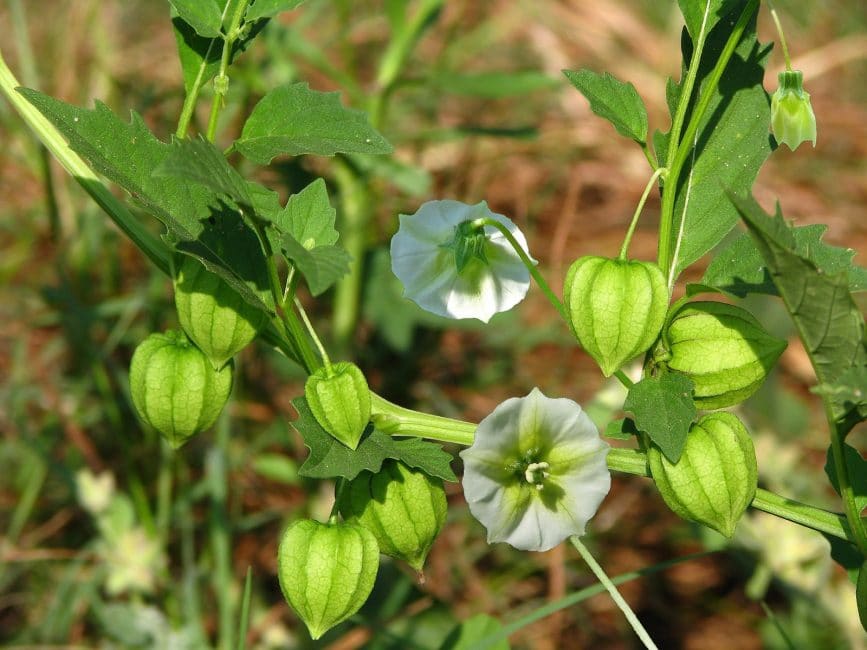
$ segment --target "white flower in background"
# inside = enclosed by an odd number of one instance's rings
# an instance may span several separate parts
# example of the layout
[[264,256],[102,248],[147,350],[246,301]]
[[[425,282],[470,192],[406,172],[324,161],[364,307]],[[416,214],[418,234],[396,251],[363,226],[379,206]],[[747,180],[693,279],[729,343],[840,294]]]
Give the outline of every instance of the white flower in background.
[[112,596],[127,592],[152,593],[156,585],[157,577],[165,566],[165,558],[162,553],[158,540],[150,536],[140,527],[134,527],[125,531],[115,540],[103,540],[101,548],[107,571],[105,586],[107,592]]
[[83,468],[77,472],[75,477],[78,499],[83,508],[96,517],[108,508],[114,495],[115,487],[114,475],[109,470],[96,475],[87,468]]
[[526,397],[508,399],[481,421],[476,431],[473,445],[460,454],[464,463],[463,490],[471,512],[488,530],[488,543],[505,542],[521,550],[546,551],[571,536],[584,534],[587,521],[594,515],[610,488],[611,480],[605,459],[610,448],[601,438],[597,428],[578,404],[566,398],[551,399],[535,388]]
[[502,223],[526,253],[528,249],[526,240],[520,230],[505,216],[491,212],[484,201],[472,206],[453,200],[426,201],[413,215],[399,215],[400,226],[391,243],[392,270],[404,286],[405,295],[429,312],[451,318],[476,318],[487,323],[494,314],[510,309],[524,298],[529,288],[530,274],[518,255],[502,233],[496,227],[479,225],[476,220],[488,218]]

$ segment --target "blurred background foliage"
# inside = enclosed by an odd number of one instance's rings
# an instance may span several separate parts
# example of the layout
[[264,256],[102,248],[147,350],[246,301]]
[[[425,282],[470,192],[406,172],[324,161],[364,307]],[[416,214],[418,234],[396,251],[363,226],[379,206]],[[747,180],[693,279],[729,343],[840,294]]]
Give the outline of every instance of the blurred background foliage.
[[[174,455],[137,421],[130,406],[126,373],[133,348],[151,332],[177,326],[169,280],[151,268],[70,178],[44,154],[5,102],[0,107],[0,637],[7,646],[232,648],[245,572],[252,571],[252,608],[248,648],[308,647],[312,644],[281,598],[275,575],[277,539],[292,518],[328,516],[332,486],[296,475],[307,452],[290,426],[292,399],[304,390],[301,371],[259,342],[241,354],[229,414]],[[347,239],[355,236],[361,267],[348,320],[341,326],[330,318],[340,301],[333,292],[309,307],[334,357],[355,357],[375,390],[405,405],[476,422],[507,397],[526,394],[532,386],[585,403],[601,426],[615,416],[622,397],[577,347],[549,304],[535,291],[517,311],[497,316],[488,327],[444,324],[401,300],[385,251],[400,212],[411,213],[429,197],[482,200],[520,225],[552,286],[560,286],[568,264],[582,254],[614,255],[649,173],[642,153],[595,116],[559,71],[587,67],[633,82],[649,107],[651,128],[667,129],[664,80],[680,73],[680,18],[675,1],[465,0],[392,2],[311,0],[272,22],[233,68],[219,144],[228,145],[259,97],[276,85],[302,79],[318,90],[340,90],[344,103],[366,110],[397,151],[392,158],[282,159],[264,170],[234,158],[241,169],[287,196],[320,175],[326,178]],[[851,583],[833,564],[823,536],[751,511],[730,545],[670,514],[648,480],[620,476],[592,526],[589,542],[611,576],[707,549],[715,552],[621,587],[661,648],[867,647],[854,608]],[[857,263],[867,265],[867,8],[862,0],[778,1],[796,67],[802,69],[819,123],[818,147],[774,153],[753,190],[767,210],[778,197],[788,219],[830,225],[826,240],[858,250]],[[135,109],[161,139],[174,132],[183,88],[166,1],[10,0],[0,5],[5,57],[24,84],[88,107],[97,97],[122,116]],[[384,562],[372,599],[355,620],[330,632],[316,647],[437,648],[457,621],[482,611],[508,622],[593,581],[578,557],[563,548],[534,555],[485,544],[483,528],[468,516],[458,485],[449,485],[449,522],[428,560],[423,584],[405,566]],[[822,471],[826,439],[810,366],[779,303],[751,304],[771,331],[790,340],[778,370],[742,411],[754,434],[763,486],[818,505],[835,506]],[[634,648],[632,636],[612,602],[604,594],[526,627],[510,639],[517,648]],[[384,88],[382,63],[398,31],[385,10],[406,3],[405,22],[428,10],[397,76]],[[655,258],[654,201],[631,244],[635,258]],[[765,84],[772,91],[783,57],[775,49]],[[760,38],[775,35],[767,12],[761,13]],[[863,430],[849,440],[864,449]]]

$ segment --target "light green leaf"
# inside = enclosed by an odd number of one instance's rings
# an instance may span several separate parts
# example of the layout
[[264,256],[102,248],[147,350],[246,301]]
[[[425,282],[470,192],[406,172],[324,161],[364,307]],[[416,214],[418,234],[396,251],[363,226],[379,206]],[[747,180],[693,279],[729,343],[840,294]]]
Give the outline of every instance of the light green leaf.
[[[849,277],[845,269],[832,274],[818,268],[814,262],[798,254],[795,237],[779,212],[773,217],[765,213],[751,196],[741,197],[731,194],[730,198],[752,234],[772,279],[797,328],[823,389],[859,380],[867,366],[867,352],[864,318],[848,291]],[[862,419],[859,407],[846,397],[845,391],[838,397],[832,390],[823,397],[829,400],[838,423],[839,432],[843,435]],[[867,393],[867,386],[861,386],[861,391]]]
[[564,74],[575,87],[589,100],[591,109],[595,114],[611,122],[617,132],[640,143],[646,142],[648,127],[648,120],[645,106],[632,83],[625,83],[608,73],[600,74],[585,69],[577,71],[563,70]]
[[310,250],[306,248],[289,234],[284,234],[280,241],[280,246],[283,253],[295,266],[304,277],[313,296],[317,296],[325,291],[349,271],[350,256],[342,247],[332,245],[318,246]]
[[494,99],[518,96],[523,96],[536,91],[550,89],[559,85],[558,80],[538,71],[530,70],[509,72],[499,71],[476,73],[463,73],[455,71],[447,71],[439,72],[428,80],[429,85],[440,92],[458,95]]
[[[701,282],[740,297],[753,293],[779,295],[766,267],[763,259],[751,235],[745,231],[716,255],[703,276]],[[826,273],[833,274],[846,271],[850,293],[867,290],[867,270],[852,263],[855,252],[852,248],[839,248],[823,242],[822,237],[827,229],[827,225],[816,224],[790,228],[795,241],[795,253],[813,262]]]
[[299,470],[300,475],[315,478],[331,478],[339,476],[351,480],[363,471],[378,472],[384,460],[391,458],[399,460],[410,467],[417,468],[432,476],[453,482],[457,480],[450,467],[452,457],[438,445],[416,438],[397,440],[371,426],[367,430],[356,450],[352,450],[327,433],[316,420],[303,396],[291,401],[299,416],[292,425],[302,436],[310,454]]
[[[494,618],[485,614],[477,614],[459,624],[456,628],[452,630],[439,650],[479,650],[483,648],[487,650],[509,650],[510,646],[503,631],[504,627],[501,622]],[[501,637],[496,641],[491,643],[486,640],[494,635]]]
[[708,32],[712,30],[721,19],[732,11],[738,4],[738,0],[677,0],[684,18],[687,30],[692,38],[696,39],[703,25]]
[[222,18],[222,8],[216,0],[168,0],[171,5],[180,17],[194,29],[197,34],[204,37],[215,38],[221,36]]
[[289,155],[314,154],[328,156],[338,153],[359,153],[382,154],[391,153],[394,149],[368,122],[364,112],[346,108],[340,104],[338,92],[324,93],[311,90],[305,82],[279,87],[268,93],[254,108],[243,128],[241,138],[235,142],[235,148],[252,161],[266,165],[277,155]]
[[283,209],[272,218],[272,224],[268,229],[267,234],[275,250],[281,249],[283,235],[288,234],[308,250],[337,243],[339,235],[335,228],[336,211],[330,204],[325,182],[320,178],[309,185],[300,192],[291,196]]
[[671,463],[677,463],[682,453],[689,429],[697,413],[692,397],[693,385],[692,381],[683,375],[672,373],[645,378],[631,387],[624,403],[624,410],[631,412],[634,416],[635,426],[650,437]]
[[612,421],[607,424],[602,435],[606,437],[618,440],[630,440],[640,432],[635,425],[634,421],[628,418],[622,418]]
[[[771,151],[769,128],[769,100],[762,86],[765,65],[770,48],[762,46],[756,41],[755,16],[748,25],[722,76],[696,135],[695,148],[681,171],[676,189],[666,187],[665,191],[675,190],[674,223],[677,227],[683,222],[683,233],[679,248],[676,239],[679,228],[674,228],[671,250],[678,251],[674,267],[678,274],[718,244],[738,221],[738,213],[726,198],[728,188],[741,193],[749,190],[761,166]],[[710,34],[703,53],[695,88],[703,90],[708,76],[719,58],[731,27],[724,21]],[[692,54],[692,44],[687,37],[684,43],[684,61],[689,61]],[[736,0],[734,5],[739,11],[747,0]],[[692,106],[686,116],[686,124],[691,118]],[[666,151],[670,143],[665,142]]]
[[179,178],[154,176],[154,172],[170,157],[172,147],[156,138],[134,112],[130,123],[122,122],[104,104],[97,102],[94,110],[78,108],[32,90],[22,89],[21,93],[64,135],[72,149],[90,163],[93,169],[124,188],[142,206],[165,225],[168,231],[166,239],[180,251],[196,257],[211,271],[223,277],[249,304],[272,313],[274,308],[265,268],[264,256],[255,233],[244,224],[238,211],[203,186]]
[[244,18],[250,22],[265,18],[270,18],[282,12],[294,9],[301,4],[304,0],[255,0],[252,5],[248,8]]

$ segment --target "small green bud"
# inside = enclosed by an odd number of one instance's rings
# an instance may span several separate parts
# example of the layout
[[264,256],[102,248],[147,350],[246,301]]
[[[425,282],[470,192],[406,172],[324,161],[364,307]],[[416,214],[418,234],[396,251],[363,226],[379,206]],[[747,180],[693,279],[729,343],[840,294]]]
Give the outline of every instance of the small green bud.
[[607,378],[630,359],[646,351],[656,339],[665,320],[669,295],[665,279],[659,267],[654,263],[629,260],[612,259],[594,256],[585,256],[575,261],[568,271],[564,288],[564,301],[572,330],[579,342],[596,361]]
[[142,420],[159,431],[174,448],[178,448],[192,435],[210,427],[216,420],[228,399],[232,385],[232,364],[225,365],[219,370],[214,369],[209,359],[180,331],[168,331],[163,334],[152,334],[136,348],[132,358],[129,378],[132,401]]
[[371,401],[369,387],[363,374],[357,366],[349,362],[339,362],[327,367],[321,367],[309,376],[305,384],[305,397],[316,420],[326,431],[351,449],[356,449],[363,433],[371,417]]
[[802,142],[810,140],[815,148],[817,136],[816,119],[811,105],[809,93],[805,92],[802,87],[803,77],[801,71],[783,71],[778,76],[779,86],[773,95],[771,101],[771,126],[773,134],[778,143],[788,145],[791,150],[795,150]]
[[194,258],[184,255],[179,262],[174,283],[176,304],[179,320],[185,332],[210,359],[215,367],[219,368],[252,341],[267,319],[267,314],[249,304],[221,278],[208,270]]
[[447,510],[446,499],[442,481],[394,460],[387,460],[377,474],[367,471],[363,472],[345,486],[340,495],[339,504],[340,512],[347,521],[356,521],[370,530],[376,538],[382,553],[405,561],[417,571],[421,571],[428,553],[445,522]]
[[654,355],[660,361],[670,369],[686,374],[695,383],[694,399],[697,407],[710,410],[738,404],[754,393],[761,385],[786,346],[786,342],[770,335],[749,312],[737,306],[711,301],[691,302],[681,308],[670,322]]
[[283,534],[278,549],[278,578],[285,599],[306,625],[314,640],[358,611],[367,599],[373,587],[379,564],[379,551],[375,537],[369,530],[357,523],[322,523],[306,519],[293,522]]
[[649,449],[648,458],[652,476],[667,505],[679,516],[707,526],[730,538],[741,516],[754,497],[757,485],[757,463],[753,444],[745,427],[735,416],[727,412],[718,412],[704,416],[690,428],[681,457],[676,464],[672,464],[655,444]]

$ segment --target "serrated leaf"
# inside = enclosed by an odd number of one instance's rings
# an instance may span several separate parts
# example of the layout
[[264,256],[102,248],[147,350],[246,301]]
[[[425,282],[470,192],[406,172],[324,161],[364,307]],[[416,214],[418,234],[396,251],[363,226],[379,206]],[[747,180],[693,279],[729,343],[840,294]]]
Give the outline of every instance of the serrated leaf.
[[[850,482],[854,495],[855,503],[860,513],[867,505],[867,462],[855,448],[843,443],[843,455],[847,467]],[[826,455],[825,472],[836,492],[840,495],[840,489],[838,477],[830,446]]]
[[[716,255],[703,276],[702,283],[716,287],[733,295],[743,297],[751,293],[773,295],[779,294],[765,266],[764,261],[752,237],[748,232],[744,232]],[[853,264],[854,249],[831,246],[821,240],[828,227],[822,224],[790,228],[795,244],[795,253],[810,260],[826,273],[833,274],[845,271],[848,277],[849,292],[867,291],[867,269]]]
[[272,17],[282,12],[293,10],[305,0],[256,0],[247,10],[244,18],[248,21],[254,21]]
[[218,5],[217,0],[168,0],[180,18],[190,25],[202,37],[215,38],[221,36],[222,18],[222,7]]
[[656,444],[671,463],[677,463],[683,450],[688,431],[697,413],[692,397],[693,385],[692,381],[684,375],[671,373],[653,377],[647,377],[631,387],[624,403],[624,410],[631,412],[634,416],[635,425],[641,431],[649,435],[652,441]]
[[[765,265],[798,330],[820,383],[826,386],[838,385],[842,376],[858,377],[867,365],[867,349],[864,319],[848,290],[849,276],[844,270],[831,275],[818,269],[815,263],[797,253],[795,237],[778,210],[774,217],[767,215],[751,196],[741,197],[731,194],[730,199],[745,222],[764,260]],[[853,408],[850,402],[827,396],[838,422],[839,434],[844,435],[862,419],[858,408]]]
[[695,39],[701,31],[703,24],[706,31],[712,30],[721,19],[732,11],[738,5],[737,0],[677,0],[685,20],[686,27],[690,35]]
[[153,172],[167,160],[172,150],[171,146],[157,139],[134,111],[130,123],[122,121],[100,102],[91,110],[76,107],[29,89],[20,89],[21,93],[64,135],[73,150],[87,160],[94,170],[121,186],[143,207],[166,226],[168,232],[165,238],[179,251],[197,258],[211,271],[223,278],[251,305],[272,313],[274,308],[265,268],[264,256],[255,234],[243,223],[237,209],[203,186],[177,178],[155,176]]
[[463,73],[456,71],[441,71],[428,80],[429,85],[442,93],[491,99],[519,96],[523,96],[536,91],[550,89],[560,84],[557,80],[539,71],[497,71],[477,73]]
[[288,234],[306,249],[335,244],[340,236],[334,227],[337,211],[331,206],[324,180],[320,178],[289,198],[285,207],[272,217],[272,223],[266,232],[275,250],[281,250],[283,235]]
[[609,121],[621,135],[632,139],[639,143],[646,142],[648,126],[648,120],[645,106],[632,83],[624,83],[609,73],[599,74],[586,69],[578,71],[563,70],[564,76],[588,99],[592,111],[597,115]]
[[295,266],[304,277],[313,296],[317,296],[324,292],[341,277],[349,272],[350,255],[342,248],[334,245],[320,246],[309,250],[288,234],[284,234],[280,240],[280,246],[283,253]]
[[[771,152],[769,129],[770,114],[768,97],[762,86],[764,71],[770,49],[756,42],[755,15],[748,24],[722,76],[696,134],[694,151],[687,157],[676,188],[666,187],[665,191],[676,191],[673,224],[683,224],[681,242],[677,243],[678,228],[673,229],[671,251],[678,251],[674,265],[677,275],[718,244],[737,222],[738,215],[726,198],[728,188],[744,193],[751,187],[761,166]],[[727,21],[721,21],[709,36],[703,52],[696,82],[696,93],[703,90],[729,36],[730,26]],[[692,42],[685,36],[683,47],[684,62],[689,61],[693,50]],[[731,8],[740,13],[747,0],[735,0]],[[689,124],[695,105],[695,100],[687,112],[684,124]],[[665,142],[666,149],[674,144]]]
[[307,83],[296,83],[274,89],[259,101],[244,125],[241,137],[234,145],[245,157],[260,164],[268,164],[275,156],[310,154],[329,156],[339,153],[387,154],[393,151],[392,146],[369,123],[364,112],[344,107],[340,102],[338,92],[324,93],[311,90]]
[[391,458],[399,460],[408,466],[420,469],[429,475],[453,482],[457,480],[450,467],[452,457],[438,445],[416,438],[397,440],[371,426],[364,435],[356,450],[351,450],[325,431],[316,420],[303,396],[291,401],[299,416],[292,425],[304,439],[304,443],[311,452],[299,470],[300,475],[315,478],[330,478],[339,476],[351,480],[363,471],[378,472],[384,460]]

